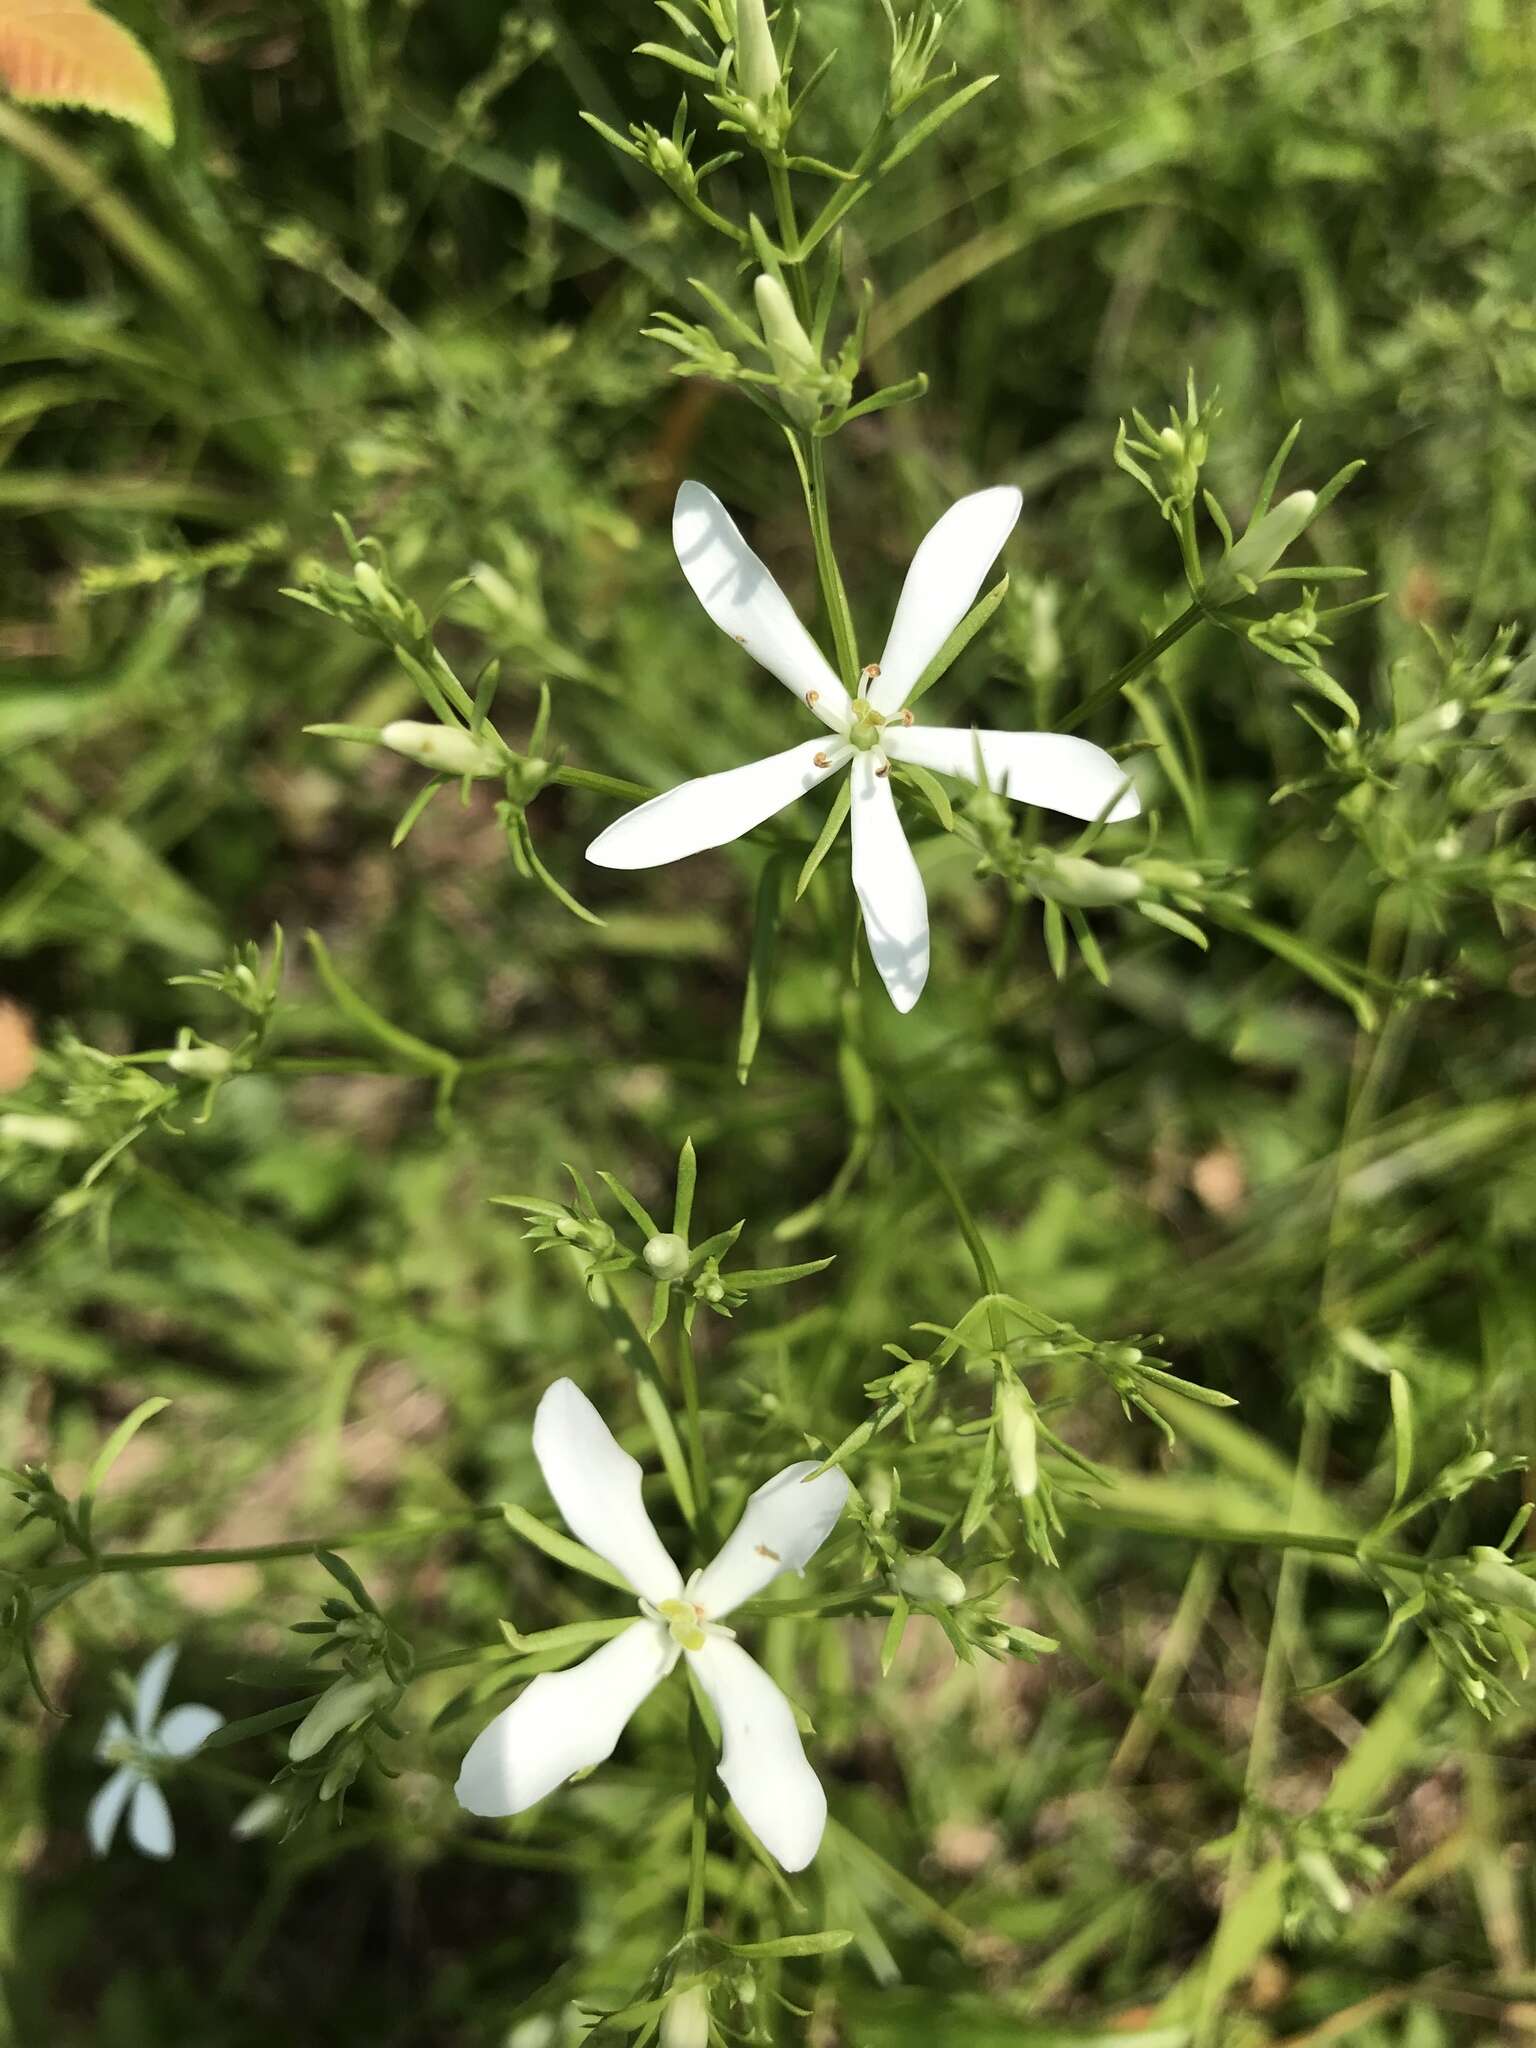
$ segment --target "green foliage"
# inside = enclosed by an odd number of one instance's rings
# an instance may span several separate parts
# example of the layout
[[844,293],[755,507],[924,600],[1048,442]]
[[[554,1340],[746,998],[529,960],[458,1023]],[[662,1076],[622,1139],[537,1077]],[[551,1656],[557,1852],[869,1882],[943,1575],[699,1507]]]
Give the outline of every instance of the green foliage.
[[[327,4],[123,17],[171,81],[176,147],[62,116],[6,114],[0,188],[11,371],[0,407],[7,605],[0,641],[0,970],[28,1072],[0,1102],[0,1444],[15,1508],[0,1548],[0,1984],[14,2038],[86,2046],[575,2041],[1126,2041],[1209,2048],[1328,2037],[1401,2048],[1485,2042],[1533,1996],[1527,1652],[1536,1606],[1519,1497],[1532,1428],[1532,703],[1532,43],[1517,8],[1209,0],[1085,9],[840,1],[759,17],[747,0],[492,10]],[[898,783],[934,910],[936,972],[918,1010],[896,1019],[857,948],[837,793],[723,851],[644,876],[587,867],[591,836],[651,791],[785,745],[783,692],[713,636],[670,558],[666,510],[685,474],[715,485],[852,682],[924,526],[964,489],[1014,481],[1026,502],[1007,568],[933,665],[957,723],[1082,731],[1126,764],[1144,817],[1077,828],[925,774]],[[562,1372],[591,1390],[637,1457],[666,1543],[701,1560],[755,1485],[792,1458],[839,1462],[856,1493],[825,1553],[740,1614],[744,1638],[813,1722],[833,1823],[812,1869],[788,1880],[745,1839],[680,1686],[659,1689],[602,1770],[510,1824],[471,1824],[451,1796],[463,1748],[517,1686],[612,1635],[612,1572],[556,1525],[528,1441],[533,1404]],[[91,1861],[81,1831],[114,1674],[176,1637],[187,1687],[230,1724],[175,1775],[176,1862]]]

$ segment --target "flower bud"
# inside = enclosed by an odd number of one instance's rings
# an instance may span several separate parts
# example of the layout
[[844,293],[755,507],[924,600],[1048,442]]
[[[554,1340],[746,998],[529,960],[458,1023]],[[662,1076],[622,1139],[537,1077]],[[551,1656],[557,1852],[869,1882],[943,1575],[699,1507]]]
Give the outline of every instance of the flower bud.
[[679,1281],[686,1275],[691,1258],[689,1246],[682,1236],[673,1232],[663,1232],[651,1237],[643,1247],[643,1259],[656,1280],[667,1282]]
[[1256,584],[1272,571],[1286,551],[1310,524],[1316,509],[1316,493],[1305,489],[1291,494],[1253,523],[1231,549],[1212,578],[1206,595],[1218,603],[1239,595],[1246,587],[1243,579]]
[[1350,1913],[1353,1902],[1349,1889],[1331,1859],[1319,1849],[1304,1849],[1297,1855],[1297,1869],[1332,1910],[1341,1917]]
[[1520,1571],[1501,1550],[1488,1546],[1474,1546],[1470,1552],[1475,1568],[1467,1577],[1466,1585],[1494,1604],[1515,1608],[1529,1615],[1536,1615],[1536,1581]]
[[353,565],[353,578],[359,592],[370,605],[387,613],[399,621],[403,616],[401,606],[384,582],[379,570],[368,560],[360,560]]
[[288,1754],[291,1761],[302,1762],[315,1755],[337,1735],[365,1717],[379,1700],[394,1689],[390,1678],[382,1670],[364,1678],[341,1677],[319,1696],[290,1738]]
[[389,749],[441,775],[489,777],[502,773],[503,758],[489,743],[460,728],[413,720],[397,720],[383,728],[382,741]]
[[785,287],[774,275],[760,273],[753,288],[758,316],[785,407],[801,426],[813,425],[819,411],[819,390],[824,380],[820,360],[795,311]]
[[233,1063],[231,1053],[220,1045],[195,1045],[188,1043],[179,1045],[166,1056],[166,1064],[179,1074],[195,1079],[212,1080],[221,1078],[229,1072]]
[[62,1153],[74,1149],[82,1143],[86,1135],[83,1127],[72,1119],[60,1116],[14,1111],[0,1115],[0,1140],[31,1146],[42,1151]]
[[231,1826],[231,1832],[236,1840],[244,1841],[255,1838],[270,1830],[283,1820],[287,1810],[283,1797],[269,1790],[259,1794],[244,1807]]
[[709,2012],[707,1991],[704,1985],[693,1985],[668,2002],[662,2013],[659,2034],[660,2048],[709,2048]]
[[1083,908],[1099,907],[1132,901],[1144,891],[1143,879],[1136,871],[1122,867],[1107,867],[1085,856],[1055,854],[1041,860],[1029,871],[1029,884],[1035,893],[1047,899]]
[[737,0],[737,31],[734,58],[734,68],[739,89],[749,99],[759,102],[769,99],[779,87],[781,74],[763,0]]
[[999,1389],[995,1404],[998,1437],[1007,1460],[1014,1489],[1022,1500],[1035,1495],[1039,1481],[1037,1435],[1034,1404],[1025,1389],[1016,1382],[1009,1381]]
[[964,1579],[932,1554],[905,1555],[898,1565],[895,1576],[898,1589],[911,1600],[953,1607],[965,1599],[967,1591]]

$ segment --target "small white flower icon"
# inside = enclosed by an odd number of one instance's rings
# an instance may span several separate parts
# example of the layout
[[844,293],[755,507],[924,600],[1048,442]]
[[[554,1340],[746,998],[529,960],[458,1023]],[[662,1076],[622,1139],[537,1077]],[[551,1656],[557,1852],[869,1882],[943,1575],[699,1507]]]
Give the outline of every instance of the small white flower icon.
[[831,733],[755,762],[690,781],[637,807],[605,830],[586,851],[593,863],[622,870],[662,865],[735,840],[851,763],[852,874],[874,962],[898,1011],[909,1011],[923,990],[929,968],[929,929],[924,885],[900,823],[889,779],[892,762],[986,784],[1003,795],[1083,820],[1133,818],[1141,806],[1120,765],[1101,748],[1069,734],[917,726],[906,700],[969,610],[1020,513],[1021,495],[1011,486],[984,490],[959,500],[935,523],[913,557],[882,657],[861,671],[859,697],[850,697],[763,563],[750,549],[721,502],[704,485],[688,480],[679,489],[673,520],[674,545],[686,578],[712,620],[798,696]]
[[569,1777],[608,1758],[638,1706],[685,1653],[720,1722],[723,1746],[718,1774],[743,1818],[785,1869],[804,1869],[819,1847],[827,1812],[825,1794],[803,1753],[792,1708],[773,1681],[737,1643],[722,1619],[786,1570],[802,1570],[831,1530],[847,1498],[847,1481],[836,1468],[811,1479],[816,1460],[791,1464],[751,1495],[736,1528],[712,1563],[685,1583],[650,1522],[641,1497],[641,1467],[620,1447],[589,1400],[569,1379],[558,1380],[544,1393],[534,1419],[533,1444],[543,1475],[568,1525],[580,1540],[623,1574],[639,1596],[640,1617],[582,1662],[563,1671],[542,1673],[479,1735],[464,1759],[456,1789],[461,1805],[480,1816],[522,1813]]
[[85,1818],[88,1837],[97,1856],[107,1854],[126,1808],[130,1839],[143,1854],[164,1860],[174,1853],[175,1837],[171,1814],[156,1778],[165,1763],[189,1758],[225,1720],[221,1714],[206,1705],[180,1704],[161,1717],[163,1700],[178,1653],[177,1645],[166,1645],[152,1655],[141,1669],[135,1685],[132,1727],[119,1712],[110,1714],[97,1746],[97,1757],[119,1766],[92,1799]]

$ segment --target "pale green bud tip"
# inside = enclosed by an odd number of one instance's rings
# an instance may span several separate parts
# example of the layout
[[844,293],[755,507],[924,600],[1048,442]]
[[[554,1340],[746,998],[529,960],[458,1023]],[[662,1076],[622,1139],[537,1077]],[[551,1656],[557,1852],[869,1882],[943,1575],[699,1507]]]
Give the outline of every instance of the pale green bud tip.
[[1021,1499],[1031,1498],[1039,1488],[1038,1445],[1034,1405],[1025,1390],[1011,1381],[1000,1390],[996,1405],[998,1436],[1007,1462],[1014,1489]]
[[781,74],[763,0],[737,0],[737,33],[734,62],[737,84],[747,98],[761,103],[771,97],[779,86]]
[[0,1115],[0,1140],[31,1146],[39,1150],[59,1153],[68,1152],[81,1144],[86,1136],[83,1127],[69,1118],[15,1111]]
[[396,720],[382,729],[382,741],[389,749],[441,775],[488,777],[501,773],[502,763],[495,750],[484,741],[459,728],[412,720]]
[[315,1755],[336,1735],[364,1717],[370,1709],[391,1687],[386,1674],[377,1673],[362,1679],[341,1678],[318,1698],[291,1736],[288,1753],[291,1761],[302,1762]]
[[1096,907],[1132,901],[1144,891],[1142,876],[1130,868],[1105,866],[1085,856],[1065,854],[1054,856],[1031,877],[1032,885],[1038,894],[1048,899],[1080,907]]
[[952,1607],[965,1600],[967,1589],[963,1578],[933,1555],[909,1555],[902,1559],[896,1571],[896,1580],[899,1590],[910,1599]]
[[647,1266],[656,1279],[670,1282],[682,1279],[687,1272],[691,1255],[687,1241],[677,1233],[665,1232],[651,1237],[644,1246],[643,1257]]
[[231,1826],[231,1833],[238,1841],[252,1839],[272,1829],[284,1818],[286,1811],[285,1803],[280,1795],[270,1791],[260,1794],[243,1809]]
[[1351,1893],[1330,1858],[1319,1850],[1310,1849],[1301,1851],[1297,1858],[1297,1866],[1336,1914],[1343,1916],[1351,1911],[1353,1903]]
[[659,2032],[660,2048],[709,2048],[709,2013],[707,1989],[701,1985],[693,1985],[664,2006]]
[[1308,489],[1291,494],[1253,523],[1235,544],[1222,567],[1222,580],[1242,576],[1258,582],[1273,569],[1287,550],[1309,525],[1316,511],[1317,495]]

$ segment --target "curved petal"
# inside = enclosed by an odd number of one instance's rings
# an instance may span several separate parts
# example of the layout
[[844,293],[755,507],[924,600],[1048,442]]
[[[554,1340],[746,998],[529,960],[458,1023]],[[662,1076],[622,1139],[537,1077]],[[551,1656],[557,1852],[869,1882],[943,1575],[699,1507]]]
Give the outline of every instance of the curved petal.
[[967,496],[950,507],[925,536],[910,565],[880,664],[881,672],[867,694],[877,710],[887,714],[899,710],[928,665],[974,604],[984,579],[1018,519],[1023,497],[1015,487],[995,487]]
[[641,1618],[579,1664],[562,1671],[541,1673],[478,1737],[465,1756],[455,1790],[460,1805],[473,1814],[490,1817],[521,1813],[578,1771],[602,1762],[611,1754],[627,1722],[657,1683],[674,1667],[679,1651],[664,1624]]
[[153,1736],[154,1745],[162,1754],[175,1758],[185,1758],[197,1751],[212,1733],[224,1725],[224,1715],[205,1705],[185,1704],[172,1709],[160,1722]]
[[853,881],[863,912],[866,934],[875,965],[897,1010],[904,1013],[913,1008],[926,982],[929,965],[929,932],[924,885],[899,820],[888,775],[878,773],[874,755],[865,753],[854,764],[851,820]]
[[816,697],[810,708],[827,724],[841,730],[850,708],[846,694],[832,669],[761,560],[752,552],[720,500],[704,486],[692,480],[682,483],[674,507],[673,538],[678,560],[692,589],[711,619],[800,698]]
[[823,1788],[806,1760],[790,1703],[764,1670],[735,1642],[712,1634],[700,1651],[691,1653],[693,1667],[716,1712],[723,1733],[719,1775],[742,1817],[785,1870],[798,1871],[810,1863],[820,1845],[828,1809]]
[[92,1850],[100,1857],[107,1854],[127,1803],[137,1781],[136,1773],[124,1765],[115,1771],[94,1795],[87,1809],[85,1825]]
[[806,1459],[788,1467],[751,1494],[735,1530],[694,1585],[690,1595],[711,1619],[720,1619],[767,1586],[782,1571],[801,1571],[829,1534],[847,1500],[848,1484],[843,1471],[833,1468],[810,1480],[820,1461]]
[[978,783],[978,750],[989,787],[1017,801],[1044,807],[1077,819],[1093,820],[1105,813],[1111,823],[1138,816],[1141,803],[1122,765],[1098,746],[1069,734],[915,727],[889,729],[883,739],[891,758]]
[[178,1645],[169,1644],[154,1652],[141,1669],[135,1684],[134,1715],[134,1732],[142,1739],[147,1739],[159,1718],[168,1683],[179,1654]]
[[160,1787],[148,1778],[140,1778],[136,1784],[129,1812],[128,1827],[130,1838],[142,1854],[162,1860],[169,1858],[175,1851],[175,1833],[169,1808]]
[[540,1400],[533,1426],[533,1448],[550,1491],[572,1533],[622,1573],[639,1595],[654,1602],[676,1597],[682,1586],[681,1574],[659,1540],[643,1503],[641,1465],[618,1444],[595,1407],[573,1382],[563,1377],[552,1384]]
[[586,859],[603,867],[631,870],[662,865],[735,840],[819,784],[849,759],[848,746],[814,740],[737,768],[692,780],[645,802],[609,826],[586,850]]

